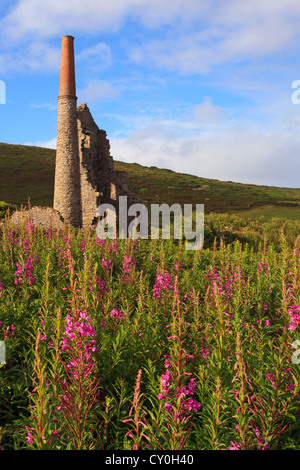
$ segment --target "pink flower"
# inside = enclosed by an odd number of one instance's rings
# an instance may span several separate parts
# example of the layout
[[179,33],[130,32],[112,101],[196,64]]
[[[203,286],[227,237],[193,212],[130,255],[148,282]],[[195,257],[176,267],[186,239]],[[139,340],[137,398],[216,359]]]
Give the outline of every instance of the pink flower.
[[171,404],[170,404],[166,402],[165,405],[165,410],[168,412],[172,411],[172,407]]
[[81,247],[81,251],[84,251],[86,246],[86,237],[84,237]]
[[[87,339],[95,335],[95,331],[90,322],[90,318],[86,314],[86,312],[80,312],[79,317],[81,321],[73,321],[72,315],[67,314],[66,318],[65,335],[62,339],[62,343],[61,350],[65,351],[69,350],[75,352],[79,346],[85,350],[84,358],[85,364],[84,370],[84,374],[89,375],[92,367],[91,356],[91,352],[97,352],[96,341],[93,339]],[[67,365],[71,372],[75,377],[78,373],[78,367],[76,360],[72,359]]]
[[27,434],[26,439],[27,439],[29,444],[33,444],[33,437],[29,431],[27,431]]
[[[32,272],[34,267],[33,265],[33,261],[38,259],[38,256],[36,255],[31,256],[29,253],[27,261],[24,265],[23,269],[20,264],[16,262],[17,269],[15,272],[16,277],[14,281],[16,285],[17,284],[20,283],[25,280],[28,279],[29,284],[34,284],[34,280]],[[22,273],[24,275],[21,277]]]
[[132,258],[129,256],[125,255],[125,257],[123,261],[123,274],[122,276],[124,281],[128,281],[129,279],[129,275],[132,269],[133,270],[136,266],[136,261]]
[[119,311],[115,308],[114,307],[111,311],[110,316],[116,318],[120,319],[122,320],[125,316],[125,314]]
[[189,391],[192,395],[195,390],[196,388],[195,378],[192,378],[189,383],[188,386]]
[[201,409],[201,405],[192,399],[190,399],[186,401],[183,401],[182,406],[183,404],[182,409],[184,411],[190,411],[188,412],[194,411],[198,411]]
[[[268,449],[268,445],[266,444],[264,444],[264,440],[260,433],[259,429],[257,426],[254,430],[254,432],[257,437],[257,444],[258,442],[257,448],[261,448],[261,450],[265,450]],[[261,446],[262,444],[262,448]]]
[[237,444],[233,441],[229,442],[231,443],[231,447],[230,445],[229,450],[241,450],[240,447],[242,446],[239,444]]
[[208,357],[209,353],[209,352],[206,348],[202,348],[201,352],[201,356],[205,359]]
[[1,284],[1,280],[0,282],[0,299],[2,296],[6,296],[6,293],[3,293],[4,289],[3,285]]
[[268,381],[272,382],[272,387],[275,388],[276,386],[274,378],[275,378],[275,375],[270,373],[268,373],[264,376],[266,377]]
[[97,285],[100,291],[105,292],[103,291],[108,291],[108,287],[107,289],[106,284],[104,280],[102,280],[98,277],[97,276],[96,281]]
[[34,430],[35,432],[35,429],[27,426],[25,425],[26,430],[27,428],[27,434],[26,438],[29,444],[33,444],[34,440],[33,442],[33,437],[31,433],[30,434],[30,430]]
[[161,297],[162,290],[166,290],[171,289],[169,290],[174,290],[173,284],[171,280],[171,276],[167,271],[166,273],[157,275],[157,281],[154,287],[153,292],[153,296],[157,298]]
[[288,311],[289,316],[290,314],[290,319],[289,330],[294,331],[296,330],[298,324],[300,324],[300,306],[298,305],[293,305]]
[[[201,409],[201,405],[191,398],[185,401],[185,397],[189,396],[194,394],[196,387],[195,378],[191,378],[187,385],[187,386],[176,387],[175,399],[182,398],[181,405],[181,410],[177,417],[179,420],[185,411],[186,412],[198,411]],[[167,358],[165,361],[165,374],[162,374],[160,381],[163,393],[161,391],[158,395],[158,400],[166,399],[170,398],[174,390],[169,391],[169,387],[174,379],[173,379],[169,369],[171,366],[170,362]],[[172,406],[166,401],[165,406],[166,411],[172,411]]]
[[103,269],[107,267],[110,269],[112,269],[112,261],[109,259],[108,261],[103,258],[102,259],[102,267]]

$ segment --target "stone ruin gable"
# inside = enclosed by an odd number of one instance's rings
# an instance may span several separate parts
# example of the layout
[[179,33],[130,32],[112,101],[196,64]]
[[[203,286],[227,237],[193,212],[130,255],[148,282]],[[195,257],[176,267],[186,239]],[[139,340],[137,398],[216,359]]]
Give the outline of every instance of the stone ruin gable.
[[78,145],[79,149],[80,169],[81,193],[82,227],[90,226],[95,223],[96,210],[99,204],[110,197],[110,185],[111,173],[113,169],[113,162],[110,153],[110,148],[105,131],[100,130],[94,121],[87,105],[78,105],[77,111]]
[[114,165],[113,158],[110,154],[110,144],[105,131],[98,128],[86,104],[80,104],[77,108],[77,117],[78,139],[80,165],[81,199],[82,227],[89,227],[97,223],[96,212],[97,207],[103,203],[107,203],[112,204],[117,210],[118,206],[118,197],[121,195],[127,195],[129,205],[139,202],[132,194],[128,192],[127,173],[123,171],[118,171],[114,170]]

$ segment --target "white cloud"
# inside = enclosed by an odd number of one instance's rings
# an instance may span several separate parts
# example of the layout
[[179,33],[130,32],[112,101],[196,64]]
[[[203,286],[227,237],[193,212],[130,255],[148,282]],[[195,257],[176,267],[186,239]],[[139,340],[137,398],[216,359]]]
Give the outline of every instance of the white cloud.
[[213,2],[208,0],[141,0],[133,12],[133,18],[135,16],[146,26],[153,29],[156,29],[175,21],[184,26],[195,20],[201,21],[201,19],[206,17]]
[[[19,67],[27,65],[31,70],[37,70],[39,60],[40,68],[57,66],[59,51],[55,48],[47,45],[47,41],[62,34],[99,34],[103,32],[118,32],[129,19],[136,22],[137,26],[147,27],[157,30],[157,39],[148,41],[141,40],[138,44],[128,46],[129,59],[136,63],[143,63],[186,74],[204,74],[211,70],[214,66],[230,62],[242,62],[263,57],[270,54],[296,47],[299,37],[300,3],[296,0],[254,0],[248,2],[237,0],[227,0],[223,2],[216,0],[118,0],[84,0],[70,0],[66,3],[59,0],[20,0],[13,4],[9,13],[0,20],[2,50],[4,55],[8,44],[22,45],[24,39]],[[97,67],[110,65],[112,58],[110,48],[105,44],[99,43],[78,54],[78,60],[94,61]],[[9,57],[2,55],[2,68]],[[19,55],[14,54],[12,68]],[[31,46],[25,43],[30,36]],[[37,39],[42,40],[41,46]],[[44,48],[46,53],[41,53]]]
[[90,81],[84,89],[79,89],[77,92],[78,99],[78,103],[92,103],[109,99],[113,99],[119,96],[121,92],[122,86],[114,86],[110,83],[102,80],[95,79]]
[[298,26],[300,17],[300,3],[293,0],[286,0],[266,1],[254,0],[250,2],[244,2],[233,0],[226,0],[226,2],[208,1],[210,8],[205,11],[205,15],[196,15],[193,22],[191,18],[189,27],[171,28],[165,36],[136,45],[132,46],[129,52],[129,59],[136,63],[142,63],[185,74],[206,74],[216,66],[231,63],[244,63],[248,60],[259,59],[272,54],[284,51],[288,54],[293,50],[295,51],[300,38],[300,34]]
[[[128,18],[137,21],[150,28],[160,28],[173,22],[179,25],[180,29],[194,27],[194,31],[204,31],[206,36],[212,30],[220,26],[224,36],[230,33],[228,43],[236,49],[252,49],[258,45],[260,50],[268,50],[285,42],[289,42],[297,30],[300,11],[300,5],[298,0],[272,0],[244,2],[237,0],[227,0],[223,2],[216,0],[148,0],[106,0],[70,0],[66,3],[59,0],[20,0],[12,4],[10,11],[6,14],[1,22],[2,34],[14,39],[22,38],[27,35],[49,38],[67,31],[98,33],[102,31],[116,31],[120,29]],[[235,42],[235,32],[239,33],[240,40]],[[263,34],[264,40],[260,41]]]
[[29,142],[29,141],[22,144],[23,145],[34,146],[46,148],[52,149],[56,149],[56,144],[57,140],[56,137],[46,142],[39,141],[31,142]]
[[43,142],[39,145],[42,147],[53,149],[56,149],[56,145],[57,141],[56,137],[54,138],[49,141],[43,143]]
[[[57,0],[20,0],[7,16],[3,19],[2,31],[12,40],[19,40],[28,34],[38,37],[50,37],[61,34],[62,30],[66,34],[72,31],[79,31],[83,29],[86,32],[95,30],[96,23],[102,29],[105,25],[105,11],[94,1],[79,2],[75,0],[64,2]],[[106,17],[108,23],[110,19]]]
[[206,97],[202,103],[194,107],[195,120],[198,126],[208,126],[210,127],[218,124],[222,118],[224,112],[221,107],[217,105],[213,105],[210,97]]
[[47,109],[51,111],[57,110],[57,103],[54,103],[46,102],[44,103],[39,104],[31,103],[30,106],[31,108],[36,109]]
[[45,70],[58,70],[60,62],[60,49],[46,42],[35,41],[28,44],[21,45],[8,52],[8,51],[0,53],[0,73],[4,74],[11,71],[39,72]]
[[276,133],[269,135],[264,134],[258,130],[254,131],[235,129],[226,132],[220,132],[210,135],[201,135],[197,137],[175,138],[166,133],[162,136],[162,130],[158,131],[150,127],[139,134],[135,132],[129,139],[111,139],[111,149],[115,159],[130,162],[136,162],[148,166],[162,166],[177,171],[199,176],[227,181],[227,180],[245,183],[274,185],[286,187],[299,187],[299,179],[297,175],[300,171],[299,152],[300,138],[296,135],[292,141],[287,141],[284,135]]
[[118,0],[89,0],[70,0],[66,3],[59,0],[19,0],[5,17],[1,25],[2,34],[9,36],[13,40],[18,40],[28,34],[41,37],[50,37],[60,34],[63,30],[66,34],[71,31],[80,32],[88,32],[115,31],[119,30],[127,18],[132,18],[151,28],[156,28],[168,23],[176,18],[181,22],[199,15],[206,7],[205,0]]
[[181,123],[177,121],[178,130],[174,131],[174,123],[170,122],[168,127],[166,121],[157,120],[140,129],[136,129],[126,138],[110,138],[112,154],[116,160],[139,163],[148,166],[152,165],[204,177],[217,179],[225,181],[229,180],[244,183],[273,185],[287,187],[300,187],[300,182],[298,176],[300,172],[299,149],[300,145],[299,124],[300,107],[284,103],[270,104],[269,108],[263,108],[260,112],[273,115],[272,125],[260,123],[261,114],[257,114],[256,125],[252,120],[249,126],[247,117],[234,120],[228,113],[226,109],[214,107],[207,98],[198,108],[202,119],[202,111],[206,108],[212,112],[211,119],[217,119],[218,126],[200,126],[195,111],[189,122],[184,122],[180,130]]
[[100,42],[91,47],[84,49],[75,57],[75,61],[80,63],[83,62],[85,67],[89,69],[89,71],[98,71],[105,68],[110,66],[112,62],[112,53],[110,48],[107,44]]
[[[231,63],[242,63],[248,60],[258,59],[289,48],[294,50],[296,42],[300,37],[298,29],[294,27],[293,21],[284,21],[277,17],[272,21],[268,21],[264,24],[251,24],[240,26],[233,30],[227,29],[226,25],[214,27],[209,26],[201,32],[195,31],[181,33],[179,36],[174,34],[170,37],[152,40],[143,44],[132,46],[129,51],[129,59],[133,62],[139,64],[147,64],[183,74],[206,74],[216,66]],[[274,30],[279,32],[274,35]]]

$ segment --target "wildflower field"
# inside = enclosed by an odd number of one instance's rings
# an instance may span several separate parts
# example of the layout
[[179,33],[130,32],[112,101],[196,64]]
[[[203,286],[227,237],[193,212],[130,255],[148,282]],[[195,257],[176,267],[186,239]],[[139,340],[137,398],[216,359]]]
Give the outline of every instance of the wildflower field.
[[211,247],[196,251],[186,251],[182,241],[166,240],[99,240],[93,232],[67,229],[63,232],[39,229],[27,223],[13,230],[6,221],[0,230],[0,340],[5,344],[6,360],[0,367],[0,447],[5,450],[18,449],[65,449],[126,450],[134,449],[187,450],[283,450],[300,448],[300,404],[299,395],[300,361],[297,354],[300,325],[300,238],[287,242],[284,232],[276,245],[263,238],[256,247],[237,241],[228,245],[217,239]]

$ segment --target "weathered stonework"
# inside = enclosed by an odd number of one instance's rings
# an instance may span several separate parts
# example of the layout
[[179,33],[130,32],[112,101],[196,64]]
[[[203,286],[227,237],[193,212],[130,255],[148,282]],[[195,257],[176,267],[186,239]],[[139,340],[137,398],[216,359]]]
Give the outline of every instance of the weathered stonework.
[[86,104],[80,104],[77,109],[77,120],[80,172],[82,227],[88,227],[96,223],[96,211],[98,206],[102,203],[109,203],[117,208],[118,198],[121,195],[127,195],[130,204],[136,202],[133,196],[128,192],[127,177],[127,172],[115,171],[113,159],[110,153],[110,145],[105,131],[98,128]]
[[48,207],[43,207],[35,206],[29,209],[26,208],[19,211],[14,212],[10,218],[10,227],[15,227],[13,226],[20,227],[24,223],[28,222],[33,225],[41,227],[45,229],[50,229],[52,228],[56,230],[63,230],[65,226],[59,213],[53,209]]
[[57,137],[56,167],[55,172],[54,201],[54,209],[58,210],[62,215],[66,223],[76,226],[81,226],[82,221],[81,216],[80,185],[80,179],[79,175],[80,171],[79,162],[78,139],[77,132],[77,120],[76,99],[72,97],[60,97],[58,100],[58,114]]

